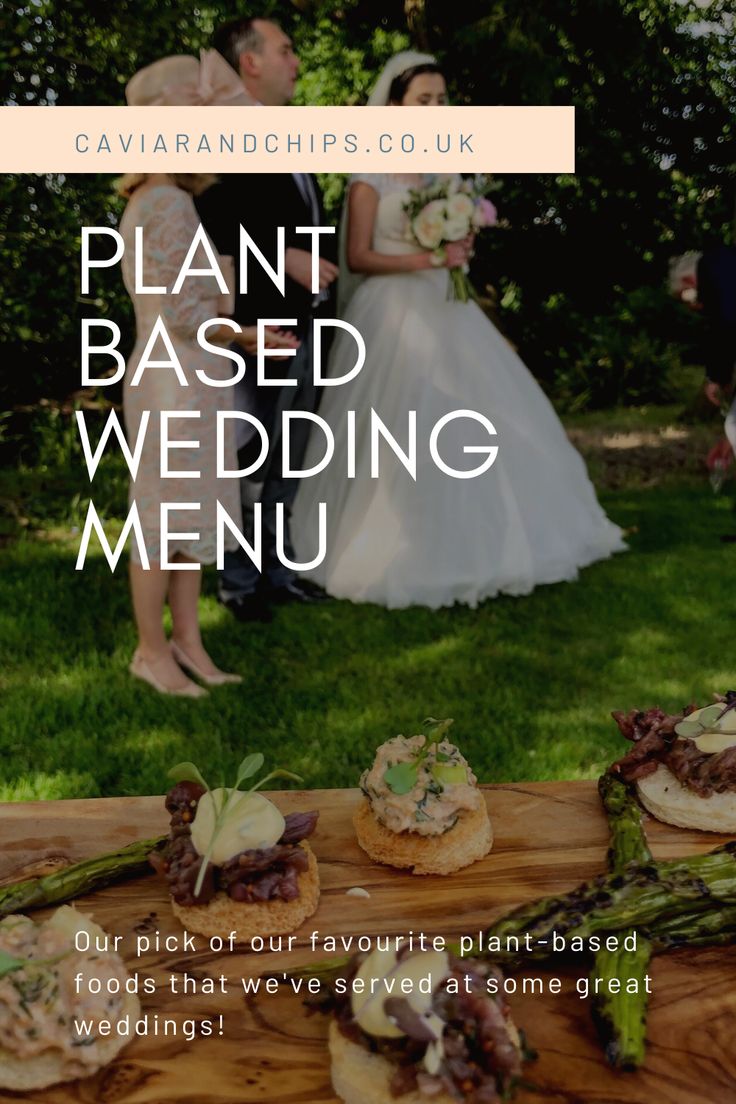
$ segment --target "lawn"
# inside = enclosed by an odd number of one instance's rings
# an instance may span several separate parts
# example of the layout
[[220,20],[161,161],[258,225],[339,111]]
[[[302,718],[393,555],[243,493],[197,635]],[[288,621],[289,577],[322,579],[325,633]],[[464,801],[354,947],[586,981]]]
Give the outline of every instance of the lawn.
[[[736,684],[733,653],[732,584],[735,549],[718,538],[736,527],[729,493],[715,497],[699,469],[704,445],[714,429],[681,430],[668,428],[673,410],[574,419],[573,430],[601,485],[601,500],[612,518],[630,531],[628,552],[584,570],[578,583],[541,587],[529,597],[491,600],[478,609],[392,611],[336,601],[317,607],[281,609],[271,625],[240,626],[218,605],[209,573],[202,615],[206,639],[217,662],[245,674],[243,686],[219,688],[197,702],[161,697],[126,674],[134,643],[124,571],[111,575],[101,555],[81,574],[74,571],[76,540],[68,525],[31,520],[0,548],[0,799],[13,800],[162,792],[170,764],[190,758],[217,779],[252,749],[301,774],[309,787],[354,785],[377,744],[397,732],[414,733],[427,715],[455,717],[454,733],[483,781],[502,781],[593,777],[622,750],[610,710],[657,704],[673,709],[691,700],[705,701]],[[48,469],[8,476],[0,497],[13,495],[16,517],[64,479],[64,472]]]

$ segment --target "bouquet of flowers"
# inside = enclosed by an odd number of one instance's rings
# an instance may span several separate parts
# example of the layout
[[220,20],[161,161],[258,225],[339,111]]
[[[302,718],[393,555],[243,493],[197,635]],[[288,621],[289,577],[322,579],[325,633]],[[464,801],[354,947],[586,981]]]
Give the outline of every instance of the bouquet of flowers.
[[[408,218],[407,239],[432,252],[438,267],[444,264],[446,259],[445,247],[448,243],[462,240],[470,234],[494,225],[497,220],[496,208],[487,197],[490,185],[489,177],[481,175],[466,179],[451,178],[445,179],[439,178],[423,189],[411,189],[404,210]],[[467,266],[450,268],[448,297],[464,302],[476,296],[469,279]]]
[[691,251],[670,260],[668,284],[671,295],[687,306],[693,309],[699,309],[697,281],[697,265],[702,253]]

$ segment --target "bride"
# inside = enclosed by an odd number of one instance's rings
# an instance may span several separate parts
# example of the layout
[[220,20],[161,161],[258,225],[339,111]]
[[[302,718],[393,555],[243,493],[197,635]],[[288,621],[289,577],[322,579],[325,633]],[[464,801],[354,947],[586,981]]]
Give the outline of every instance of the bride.
[[[334,460],[317,475],[303,479],[294,506],[294,538],[301,562],[313,561],[318,551],[318,503],[327,505],[327,551],[323,562],[308,575],[334,596],[399,608],[417,604],[434,608],[460,602],[471,606],[500,593],[522,595],[537,585],[575,579],[578,569],[625,547],[620,530],[604,516],[581,458],[569,442],[553,408],[521,360],[476,304],[447,300],[448,271],[436,267],[437,257],[406,240],[408,190],[427,185],[430,176],[358,175],[350,179],[344,233],[352,294],[343,315],[366,338],[367,358],[361,372],[348,384],[325,388],[319,413],[335,434]],[[474,478],[456,479],[437,468],[425,448],[433,425],[447,412],[459,409],[478,411],[490,419],[497,433],[498,456],[488,471]],[[368,103],[379,105],[446,104],[446,83],[433,57],[405,51],[388,62]],[[359,460],[372,448],[369,421],[372,407],[399,443],[407,441],[408,411],[417,411],[417,438],[428,454],[418,459],[416,479],[384,448],[379,479],[370,478],[370,464]],[[442,432],[442,457],[456,469],[474,467],[462,453],[468,444],[489,445],[455,421]],[[351,335],[339,332],[332,350],[329,375],[346,375],[355,360]],[[356,477],[346,478],[348,410],[356,411]],[[449,244],[444,265],[453,268],[466,262],[470,241]],[[317,464],[324,447],[313,440],[304,468]]]

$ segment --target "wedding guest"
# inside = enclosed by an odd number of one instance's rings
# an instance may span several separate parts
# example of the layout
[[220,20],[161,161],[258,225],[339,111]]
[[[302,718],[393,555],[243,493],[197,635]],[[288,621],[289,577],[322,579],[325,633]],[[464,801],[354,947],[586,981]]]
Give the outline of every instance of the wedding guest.
[[[136,343],[126,367],[123,401],[127,434],[133,448],[145,410],[151,412],[136,478],[131,481],[130,500],[139,511],[149,568],[143,566],[135,540],[131,546],[130,583],[139,642],[129,672],[162,693],[196,698],[208,692],[184,672],[210,685],[242,681],[240,676],[220,671],[209,655],[201,639],[198,609],[203,565],[216,559],[215,508],[218,500],[237,525],[241,518],[237,480],[217,478],[215,431],[217,411],[232,410],[232,387],[206,385],[195,375],[199,369],[213,380],[226,380],[233,375],[233,362],[203,350],[195,339],[201,323],[232,311],[232,300],[226,303],[215,277],[189,276],[176,296],[170,293],[200,223],[192,198],[215,179],[201,174],[128,174],[118,184],[128,202],[119,227],[124,240],[123,277],[135,309]],[[219,56],[212,50],[199,61],[189,56],[163,58],[135,74],[125,90],[128,105],[241,103],[242,87]],[[184,387],[171,367],[146,367],[136,387],[132,380],[157,316],[161,317],[187,382]],[[169,424],[169,440],[182,442],[199,440],[199,448],[177,448],[171,468],[188,473],[165,479],[161,475],[160,411],[197,412],[198,420],[172,419]],[[237,335],[223,324],[208,331],[208,341],[225,345],[234,341],[250,354],[256,347],[256,328],[250,326]],[[142,226],[143,255],[140,262],[147,286],[170,289],[166,294],[141,294],[135,288],[135,230]],[[161,502],[200,503],[200,509],[171,511],[171,537],[162,550],[160,531]],[[237,461],[233,439],[226,441],[225,465],[231,470]],[[162,620],[167,599],[172,619],[172,638],[168,641]],[[191,267],[210,267],[202,245]],[[226,530],[225,546],[235,547],[235,537]],[[274,334],[269,340],[276,345],[292,343]],[[156,355],[168,360],[168,353],[156,351]]]
[[736,246],[723,243],[705,251],[698,262],[697,279],[698,297],[702,306],[706,327],[706,395],[715,405],[719,405],[724,393],[731,390],[736,362]]
[[[727,398],[732,395],[734,370],[736,363],[736,246],[723,243],[706,250],[699,259],[697,271],[698,300],[704,316],[706,377],[704,388],[706,396],[714,405],[720,407]],[[736,399],[726,414],[724,426],[725,434],[709,451],[706,462],[711,474],[711,481],[715,491],[720,489],[736,450]],[[731,534],[720,537],[723,541],[734,543],[736,537]]]
[[[241,548],[227,554],[219,582],[219,599],[238,620],[269,620],[271,604],[318,601],[323,593],[282,564],[277,556],[276,507],[280,502],[284,509],[284,552],[293,561],[295,557],[290,534],[290,509],[300,481],[283,477],[280,426],[284,409],[315,411],[318,399],[312,378],[312,316],[327,304],[328,290],[337,276],[334,245],[326,244],[319,263],[320,295],[312,294],[310,239],[295,228],[326,225],[319,186],[312,174],[299,172],[275,174],[228,174],[195,200],[202,220],[220,253],[236,253],[241,223],[271,265],[276,268],[277,226],[285,227],[286,288],[284,297],[257,263],[249,267],[248,295],[236,295],[234,318],[245,325],[261,317],[298,318],[299,355],[283,362],[277,374],[295,380],[297,386],[259,387],[254,383],[255,367],[249,364],[243,383],[236,388],[235,407],[255,415],[269,432],[270,450],[260,469],[240,481],[245,537],[253,539],[255,502],[261,502],[264,563],[262,577]],[[291,102],[299,65],[290,37],[274,22],[264,18],[237,19],[218,28],[213,43],[238,77],[247,98],[258,105],[283,106]],[[291,438],[291,463],[298,467],[306,448],[309,424],[301,420]],[[243,434],[238,441],[242,468],[258,456],[257,442]],[[321,243],[334,243],[334,238],[322,236]]]

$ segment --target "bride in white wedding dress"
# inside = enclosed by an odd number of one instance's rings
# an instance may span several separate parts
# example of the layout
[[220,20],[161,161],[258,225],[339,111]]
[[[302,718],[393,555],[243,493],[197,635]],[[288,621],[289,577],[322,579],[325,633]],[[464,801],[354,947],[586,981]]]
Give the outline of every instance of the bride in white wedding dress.
[[[408,190],[428,184],[429,176],[352,176],[346,210],[347,262],[362,278],[341,315],[363,334],[368,355],[361,371],[349,384],[324,388],[319,414],[335,433],[335,455],[320,474],[303,479],[295,501],[292,532],[301,563],[314,559],[318,548],[318,503],[327,503],[327,551],[323,562],[308,575],[334,596],[397,608],[418,604],[434,608],[460,602],[471,606],[500,593],[523,595],[539,584],[575,579],[578,569],[624,548],[621,532],[603,513],[581,458],[569,442],[551,404],[516,353],[475,304],[448,300],[448,269],[432,267],[433,255],[406,240]],[[434,104],[447,102],[445,81],[433,58],[408,52],[392,59],[383,73],[369,103]],[[442,415],[457,409],[477,411],[494,423],[496,438],[468,419],[452,422],[441,432],[439,450],[446,463],[466,471],[480,464],[478,456],[463,454],[465,446],[498,444],[496,463],[476,478],[456,479],[440,470],[429,455],[429,432]],[[417,481],[383,443],[379,478],[371,478],[371,408],[406,450],[409,411],[417,411]],[[355,360],[354,339],[339,330],[331,354],[329,376],[347,375]],[[356,477],[347,477],[349,441],[347,411],[356,410]],[[303,468],[318,464],[325,450],[319,433],[310,444]],[[464,263],[470,242],[449,245],[447,265]]]

